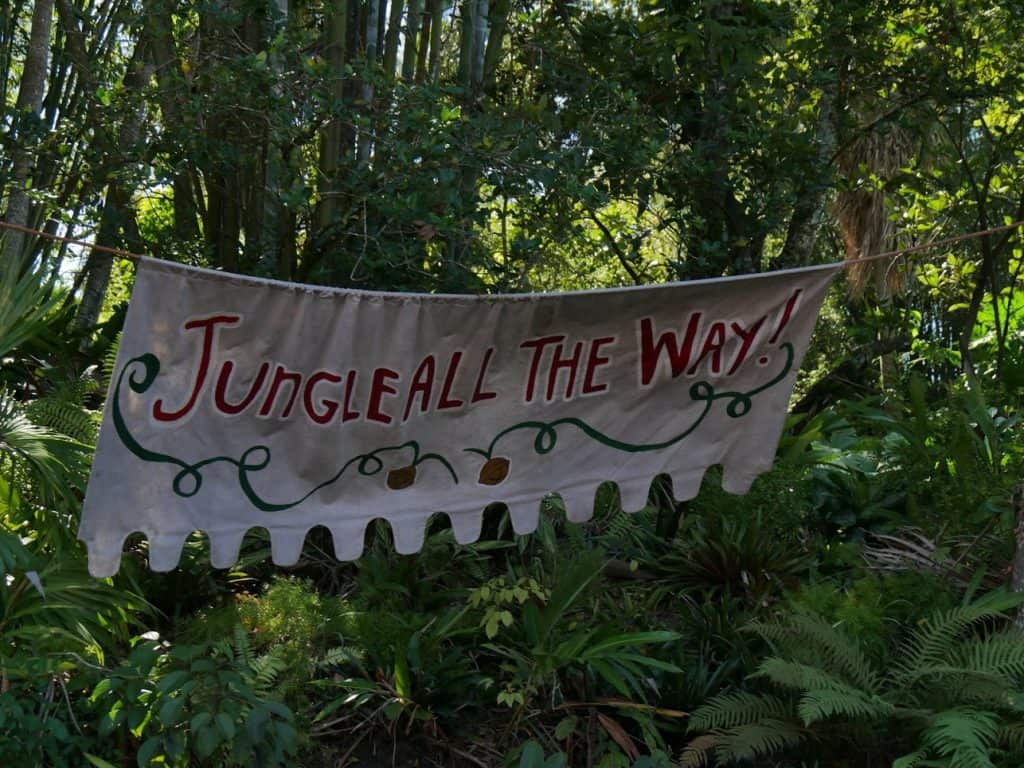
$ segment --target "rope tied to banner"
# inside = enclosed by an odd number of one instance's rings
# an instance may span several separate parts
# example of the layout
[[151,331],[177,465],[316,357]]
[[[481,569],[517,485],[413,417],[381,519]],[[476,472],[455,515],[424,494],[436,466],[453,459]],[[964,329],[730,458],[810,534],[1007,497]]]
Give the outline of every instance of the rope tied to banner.
[[[935,248],[939,248],[1003,232],[1024,228],[1024,220],[1018,220],[1010,223],[964,234],[876,254],[844,260],[844,266],[887,259],[891,259],[894,265],[896,260],[905,255]],[[35,236],[54,241],[85,247],[91,250],[132,261],[136,263],[148,257],[128,251],[46,232],[11,222],[0,220],[0,228]]]

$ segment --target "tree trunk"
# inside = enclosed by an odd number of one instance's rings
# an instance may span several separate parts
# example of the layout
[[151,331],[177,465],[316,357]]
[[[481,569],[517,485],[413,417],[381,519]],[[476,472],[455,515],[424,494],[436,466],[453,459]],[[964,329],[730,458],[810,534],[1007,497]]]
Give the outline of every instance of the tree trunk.
[[[187,130],[183,120],[181,100],[189,87],[182,75],[177,48],[173,35],[173,24],[169,6],[166,0],[150,0],[145,6],[150,22],[149,33],[158,87],[158,99],[166,130],[183,133]],[[172,180],[174,223],[174,231],[177,238],[183,241],[194,241],[199,235],[196,199],[189,169],[185,166],[176,172]]]
[[[82,297],[75,320],[75,327],[83,329],[91,329],[97,324],[105,299],[106,292],[108,287],[114,258],[111,254],[93,249],[89,254],[85,268],[86,278]],[[105,247],[115,247],[120,241],[120,233],[124,226],[124,220],[127,210],[127,198],[118,183],[112,183],[108,186],[100,222],[100,226],[95,239],[97,245]],[[81,343],[82,349],[88,348],[89,341],[86,337]]]
[[510,9],[510,0],[495,0],[491,7],[489,15],[490,29],[483,61],[483,71],[482,82],[485,93],[493,93],[495,75],[500,58]]
[[[287,260],[283,251],[287,228],[287,217],[281,191],[289,186],[291,181],[290,169],[286,163],[281,142],[274,130],[275,121],[270,119],[265,141],[261,178],[255,181],[260,187],[259,229],[254,232],[247,232],[247,238],[259,243],[258,259],[270,265],[280,279],[287,279],[290,275],[283,273],[281,269],[287,269]],[[265,50],[269,50],[271,41],[281,29],[288,25],[289,13],[289,0],[275,0],[276,15],[272,18],[264,37]],[[279,83],[283,66],[277,53],[269,52],[269,65],[274,75],[274,82]],[[275,96],[281,99],[280,85],[274,85]]]
[[326,53],[332,79],[330,91],[332,117],[321,133],[319,168],[321,197],[317,213],[317,234],[322,233],[336,221],[339,208],[336,180],[341,163],[341,156],[344,137],[344,128],[340,115],[345,93],[344,67],[346,58],[346,45],[348,29],[348,0],[335,0],[329,23],[329,32]]
[[388,77],[394,76],[396,70],[398,49],[401,29],[401,21],[404,8],[404,0],[391,0],[387,29],[385,37],[383,68]]
[[[801,266],[810,264],[819,232],[824,218],[829,185],[820,180],[819,182],[803,190],[796,202],[788,224],[786,241],[781,256],[787,266]],[[825,93],[821,97],[818,120],[818,145],[816,170],[824,171],[830,168],[838,146],[836,116],[832,94]]]
[[462,19],[458,76],[459,83],[463,88],[467,97],[470,95],[472,84],[475,34],[474,35],[477,0],[462,0]]
[[402,65],[402,79],[408,82],[414,80],[417,55],[417,42],[420,29],[421,17],[423,13],[423,0],[409,0],[409,10],[405,32]]
[[[379,35],[378,24],[380,0],[367,0],[365,58],[365,66],[368,72],[372,71],[376,60]],[[357,161],[360,168],[368,167],[373,143],[372,128],[366,128],[359,139]],[[373,113],[374,88],[372,82],[364,81],[362,88],[362,100],[368,112]],[[372,126],[374,120],[370,119],[367,124]]]
[[476,0],[476,7],[473,19],[473,44],[472,67],[472,83],[474,90],[478,90],[484,79],[484,62],[487,43],[489,4],[489,0]]
[[[53,13],[53,0],[35,0],[28,46],[22,70],[15,113],[23,120],[27,121],[39,118],[42,107],[47,70],[49,45]],[[24,136],[16,135],[17,144],[13,154],[12,170],[8,193],[8,201],[4,216],[7,221],[24,226],[28,225],[30,202],[26,187],[34,165],[34,153]],[[20,263],[26,251],[26,235],[8,230],[3,237],[3,261],[8,264]]]
[[[131,195],[115,174],[108,185],[99,231],[95,241],[98,246],[115,247],[126,242],[132,249],[141,250],[135,214],[131,207]],[[83,296],[75,320],[76,327],[86,329],[94,327],[99,319],[109,282],[113,259],[111,254],[92,249],[84,267],[87,274]],[[123,80],[123,90],[128,96],[144,89],[153,75],[154,65],[145,61],[146,41],[139,39]],[[125,162],[124,153],[134,147],[139,138],[145,110],[140,106],[125,117],[117,136],[117,151],[111,147],[104,148],[110,152],[110,163],[119,165]],[[83,347],[88,344],[84,338]]]
[[429,57],[429,77],[432,82],[437,82],[440,72],[440,58],[442,42],[442,29],[445,0],[430,0],[431,4],[430,50]]
[[417,59],[415,77],[416,83],[423,83],[427,80],[433,10],[432,12],[433,0],[427,0],[422,17],[422,21],[419,33],[419,42],[417,50]]

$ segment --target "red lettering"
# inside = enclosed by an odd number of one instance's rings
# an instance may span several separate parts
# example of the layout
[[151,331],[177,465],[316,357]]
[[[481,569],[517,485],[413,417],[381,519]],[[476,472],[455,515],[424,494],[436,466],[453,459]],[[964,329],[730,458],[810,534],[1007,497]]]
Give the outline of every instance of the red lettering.
[[497,393],[493,392],[483,391],[483,384],[489,364],[495,350],[495,347],[489,347],[486,351],[475,385],[473,394],[471,400],[472,403],[492,399],[497,397]]
[[666,330],[655,343],[652,318],[643,318],[640,323],[641,342],[641,384],[645,386],[650,384],[656,372],[662,351],[667,351],[672,378],[676,378],[684,372],[690,360],[699,324],[702,316],[702,312],[694,312],[690,314],[684,338],[681,345],[675,332]]
[[560,343],[554,351],[552,362],[549,370],[546,394],[546,400],[551,401],[554,397],[554,392],[559,374],[562,369],[567,370],[569,374],[564,398],[569,400],[572,396],[583,346],[583,342],[578,342],[573,346],[574,351],[571,357],[565,358],[560,357],[563,347]]
[[302,376],[299,372],[289,371],[280,364],[276,366],[269,390],[259,411],[259,415],[266,417],[272,413],[281,385],[286,382],[291,385],[290,395],[280,417],[285,418],[289,417],[302,385]]
[[152,414],[155,420],[169,422],[179,420],[183,418],[193,409],[204,386],[210,365],[213,346],[218,324],[234,325],[240,321],[241,316],[224,314],[212,316],[201,320],[193,320],[185,323],[184,329],[189,330],[197,328],[203,328],[202,346],[198,368],[190,396],[185,405],[176,411],[168,411],[164,409],[163,399],[157,399],[154,403]]
[[699,357],[687,372],[689,376],[693,375],[699,366],[707,356],[711,355],[711,364],[710,369],[713,374],[719,374],[721,370],[721,353],[726,341],[726,325],[722,322],[714,322],[710,328]]
[[416,395],[420,394],[420,412],[424,413],[428,410],[435,373],[435,360],[433,355],[428,355],[420,364],[414,373],[413,380],[408,393],[402,422],[408,420]]
[[387,424],[393,422],[393,417],[380,411],[381,401],[384,394],[396,395],[398,391],[384,381],[388,379],[397,381],[400,377],[397,372],[386,368],[376,368],[373,374],[366,418],[369,420]]
[[777,340],[779,336],[790,320],[798,299],[803,290],[797,288],[785,306],[783,314],[778,326],[769,341],[770,344],[774,344]]
[[751,346],[766,318],[761,316],[749,329],[745,329],[736,322],[731,323],[731,327],[733,331],[741,340],[741,345],[738,351],[735,359],[728,371],[726,375],[733,375],[744,362]]
[[592,394],[608,390],[608,385],[605,383],[595,385],[594,380],[596,369],[609,363],[611,358],[599,356],[600,347],[615,342],[615,337],[603,337],[592,340],[586,366],[584,380],[581,392],[583,394]]
[[357,372],[353,370],[348,372],[346,376],[345,393],[341,421],[343,423],[360,418],[361,413],[351,408],[351,402],[354,395],[355,387],[357,379]]
[[532,402],[535,392],[535,381],[540,362],[542,358],[545,346],[562,342],[566,337],[563,335],[541,337],[525,341],[520,344],[520,348],[534,348],[526,386],[525,402]]
[[319,404],[325,407],[323,412],[318,412],[313,401],[313,391],[318,382],[325,381],[336,384],[342,381],[341,377],[330,372],[321,370],[314,373],[308,378],[303,391],[303,406],[310,419],[319,424],[326,424],[332,420],[341,405],[337,401],[328,399],[322,399]]
[[441,410],[461,407],[464,405],[464,401],[457,399],[452,399],[450,396],[456,373],[462,357],[462,351],[454,352],[450,361],[438,403],[437,409]]
[[264,362],[260,367],[256,377],[244,398],[237,404],[227,403],[226,396],[228,384],[234,365],[233,361],[226,361],[222,364],[215,389],[214,402],[216,408],[223,413],[230,415],[236,415],[246,409],[255,398],[263,384],[269,369],[269,363]]

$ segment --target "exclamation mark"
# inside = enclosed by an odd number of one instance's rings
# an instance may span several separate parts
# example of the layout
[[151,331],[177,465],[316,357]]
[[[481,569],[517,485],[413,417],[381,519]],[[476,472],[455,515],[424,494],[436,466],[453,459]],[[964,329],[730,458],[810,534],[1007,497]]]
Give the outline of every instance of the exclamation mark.
[[[782,315],[774,332],[767,343],[774,344],[778,341],[779,336],[788,324],[791,319],[802,289],[796,289],[787,302],[783,310]],[[757,359],[758,364],[763,367],[769,364],[771,360],[770,355],[764,354]]]
[[768,343],[775,344],[779,336],[789,322],[791,318],[800,294],[802,293],[802,289],[796,289],[788,301],[784,309],[782,316],[776,329]]

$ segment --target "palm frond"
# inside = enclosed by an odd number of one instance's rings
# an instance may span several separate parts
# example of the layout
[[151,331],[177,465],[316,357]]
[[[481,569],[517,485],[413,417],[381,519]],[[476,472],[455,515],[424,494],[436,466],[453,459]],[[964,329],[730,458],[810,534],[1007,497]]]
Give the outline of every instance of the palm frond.
[[37,264],[22,272],[9,266],[0,267],[0,358],[4,357],[30,339],[40,337],[46,327],[47,317],[61,304],[62,296],[54,290],[56,281],[45,264]]
[[5,391],[0,390],[0,471],[10,473],[20,469],[26,471],[35,482],[35,487],[44,503],[59,500],[73,500],[73,489],[84,481],[84,465],[87,449],[85,445],[33,423],[18,402]]

